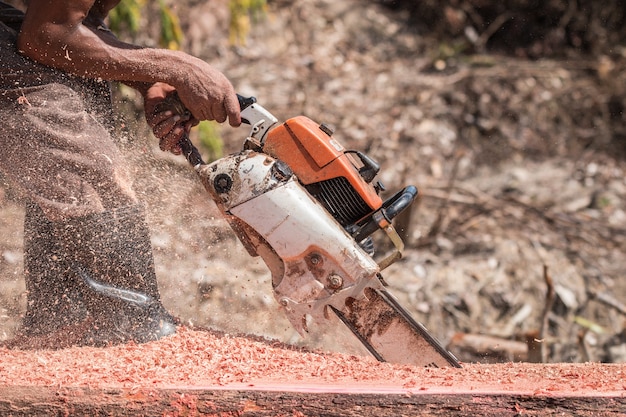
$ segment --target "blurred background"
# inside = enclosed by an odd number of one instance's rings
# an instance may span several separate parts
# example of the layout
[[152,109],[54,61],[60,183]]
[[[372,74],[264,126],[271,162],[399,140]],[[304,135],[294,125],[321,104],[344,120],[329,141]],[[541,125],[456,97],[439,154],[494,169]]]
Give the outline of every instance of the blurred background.
[[[335,137],[347,147],[364,151],[381,163],[381,179],[390,194],[408,184],[417,185],[421,198],[396,222],[408,245],[403,259],[383,273],[392,291],[407,309],[464,362],[530,361],[535,362],[626,362],[626,93],[626,5],[623,1],[559,0],[538,1],[504,0],[389,1],[381,0],[205,0],[123,0],[109,20],[110,27],[123,39],[143,45],[179,49],[205,59],[226,74],[240,94],[257,96],[258,102],[282,120],[301,114],[336,127]],[[144,122],[140,97],[126,86],[114,85],[120,143],[135,177],[135,187],[148,207],[158,274],[165,306],[186,323],[237,333],[254,334],[312,348],[366,354],[337,323],[315,325],[309,338],[302,339],[290,326],[272,296],[269,272],[261,260],[250,258],[222,218],[184,159],[163,153]],[[22,273],[22,232],[23,210],[19,194],[2,181],[0,193],[0,339],[11,338],[24,310],[25,294]],[[192,138],[209,161],[240,150],[248,130],[205,122],[193,130]]]

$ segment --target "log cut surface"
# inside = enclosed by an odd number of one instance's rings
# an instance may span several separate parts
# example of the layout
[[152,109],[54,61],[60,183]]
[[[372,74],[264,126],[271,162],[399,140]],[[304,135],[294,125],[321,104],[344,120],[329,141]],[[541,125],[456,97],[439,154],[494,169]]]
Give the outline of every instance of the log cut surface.
[[340,354],[308,351],[265,340],[181,328],[177,334],[159,341],[140,345],[130,344],[105,348],[78,347],[69,349],[25,351],[0,349],[0,415],[48,415],[81,414],[150,415],[289,416],[375,415],[472,415],[479,413],[506,415],[542,415],[547,412],[577,415],[620,415],[626,412],[626,364],[620,364],[465,364],[462,369],[434,369],[380,363],[371,358]]

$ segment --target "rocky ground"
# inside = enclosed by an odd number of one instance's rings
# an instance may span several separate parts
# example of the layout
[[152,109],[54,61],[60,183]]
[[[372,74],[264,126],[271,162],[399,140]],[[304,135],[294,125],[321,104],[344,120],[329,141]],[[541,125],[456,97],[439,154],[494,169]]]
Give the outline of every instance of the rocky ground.
[[[412,183],[420,189],[421,197],[400,225],[407,239],[405,258],[384,272],[392,292],[422,322],[465,361],[509,361],[518,347],[533,346],[540,356],[522,358],[549,362],[626,361],[626,282],[623,275],[626,265],[626,162],[625,158],[626,50],[622,45],[599,57],[572,53],[567,59],[546,58],[532,60],[492,54],[456,55],[443,40],[416,34],[407,27],[402,14],[354,0],[338,2],[315,0],[270,2],[267,16],[253,25],[246,44],[235,47],[227,45],[227,10],[224,1],[190,2],[191,13],[178,11],[187,36],[186,49],[226,72],[239,92],[254,96],[281,120],[300,114],[337,126],[336,137],[349,147],[366,151],[382,164],[381,178],[390,192]],[[272,297],[269,273],[262,261],[248,257],[184,161],[162,154],[144,129],[139,135],[121,141],[136,177],[136,187],[149,207],[157,269],[165,305],[186,322],[236,333],[263,335],[287,342],[352,353],[363,351],[345,332],[324,328],[303,341],[291,327]],[[22,210],[14,190],[6,186],[0,208],[0,338],[10,338],[25,304],[21,247]],[[247,130],[221,127],[227,153],[238,150]],[[486,345],[479,348],[467,341],[476,336]],[[126,124],[135,131],[135,121],[127,118]]]

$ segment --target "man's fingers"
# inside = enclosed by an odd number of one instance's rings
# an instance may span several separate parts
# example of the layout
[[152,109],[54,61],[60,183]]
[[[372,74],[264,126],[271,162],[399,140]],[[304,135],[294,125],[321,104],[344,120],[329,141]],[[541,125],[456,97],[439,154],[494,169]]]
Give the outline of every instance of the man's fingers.
[[219,123],[222,123],[228,120],[230,125],[236,127],[241,124],[240,107],[236,94],[234,93],[221,97],[223,98],[208,99],[204,102],[188,103],[188,107],[195,119],[212,121],[210,120],[214,120]]
[[162,151],[170,152],[176,155],[180,155],[182,153],[182,149],[180,147],[180,141],[182,138],[184,132],[184,128],[180,125],[172,129],[168,134],[161,138],[159,142],[159,146]]
[[232,100],[225,100],[227,101],[214,103],[211,109],[211,116],[208,117],[207,120],[214,120],[219,123],[222,123],[228,120],[230,125],[236,127],[241,124],[241,118],[240,114],[239,103],[237,99],[234,103]]
[[226,111],[222,103],[220,102],[215,102],[212,107],[212,111],[213,119],[219,123],[223,123],[226,120],[227,116]]
[[180,155],[182,151],[179,144],[183,136],[187,129],[186,123],[180,123],[181,117],[177,115],[175,116],[164,119],[161,123],[154,125],[153,132],[158,139],[159,137],[159,146],[162,151],[170,152],[176,155]]
[[152,120],[153,130],[152,128],[154,134],[157,138],[161,138],[167,135],[174,129],[181,119],[177,114],[176,116],[163,118],[164,117],[156,117]]
[[161,124],[174,117],[174,114],[169,111],[168,112],[154,113],[146,113],[146,119],[149,125],[154,131],[157,126]]
[[236,94],[231,94],[226,98],[225,105],[225,109],[228,114],[229,124],[234,127],[238,127],[241,123],[240,106],[239,101]]

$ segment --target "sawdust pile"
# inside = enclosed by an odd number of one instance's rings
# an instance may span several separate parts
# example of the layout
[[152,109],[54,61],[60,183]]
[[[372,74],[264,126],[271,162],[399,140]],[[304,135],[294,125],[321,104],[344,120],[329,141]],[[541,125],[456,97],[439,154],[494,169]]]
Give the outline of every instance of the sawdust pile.
[[450,368],[435,369],[385,364],[366,357],[316,352],[293,348],[274,341],[225,335],[219,333],[181,328],[177,334],[158,341],[140,345],[122,345],[101,349],[85,347],[53,351],[15,351],[0,349],[0,386],[53,386],[74,387],[87,386],[92,389],[122,387],[126,388],[203,387],[260,387],[281,386],[286,390],[311,386],[324,387],[328,390],[349,386],[351,391],[378,390],[433,392],[448,392],[456,389],[537,394],[580,393],[589,392],[618,394],[625,391],[624,379],[626,372],[626,365],[571,365],[545,366],[514,364],[488,365],[467,365],[462,369]]

